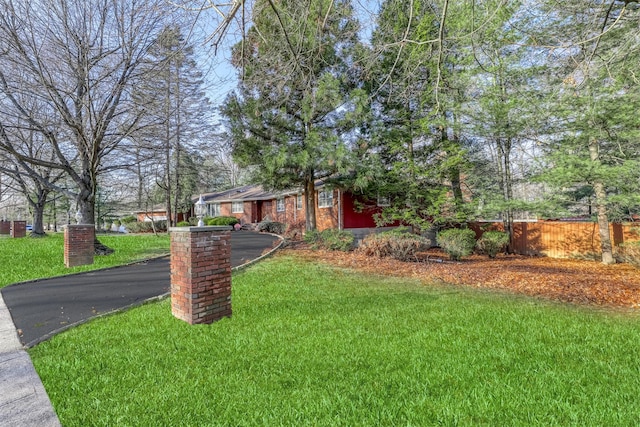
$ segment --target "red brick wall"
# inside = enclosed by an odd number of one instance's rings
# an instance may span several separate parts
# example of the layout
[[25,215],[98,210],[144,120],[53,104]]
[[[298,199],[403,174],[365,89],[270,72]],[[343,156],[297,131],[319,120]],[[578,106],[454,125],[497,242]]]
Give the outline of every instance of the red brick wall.
[[231,216],[237,218],[243,224],[252,223],[252,213],[255,206],[254,202],[249,201],[245,201],[243,204],[243,213],[232,213],[232,202],[222,202],[220,205],[220,216]]
[[191,324],[208,324],[225,317],[230,317],[232,312],[231,303],[231,296],[230,231],[223,231],[218,227],[183,227],[185,228],[170,228],[171,242],[171,298],[172,312],[174,316]]
[[95,230],[94,225],[67,225],[64,230],[64,260],[66,268],[83,265],[93,264],[94,260],[94,250]]
[[339,204],[338,202],[339,198],[339,194],[338,190],[333,190],[333,207],[322,208],[318,206],[318,191],[316,191],[316,212],[317,230],[322,231],[328,229],[337,229],[339,226]]

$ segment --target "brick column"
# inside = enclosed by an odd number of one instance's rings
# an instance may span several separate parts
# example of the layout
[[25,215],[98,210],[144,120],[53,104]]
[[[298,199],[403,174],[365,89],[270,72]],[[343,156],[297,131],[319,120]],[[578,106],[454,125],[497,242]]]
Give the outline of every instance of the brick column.
[[71,267],[90,264],[94,263],[94,251],[95,229],[93,224],[79,224],[77,225],[67,225],[64,230],[64,261],[67,268]]
[[204,227],[176,227],[170,228],[171,274],[171,295],[172,315],[191,324],[209,324],[224,317],[230,317],[232,313],[231,302],[231,270],[230,255],[231,251],[230,238],[230,226],[206,226]]
[[4,220],[0,220],[0,235],[8,235],[10,234],[11,224],[9,221]]
[[19,238],[26,237],[26,221],[12,221],[11,224],[11,237],[15,238]]

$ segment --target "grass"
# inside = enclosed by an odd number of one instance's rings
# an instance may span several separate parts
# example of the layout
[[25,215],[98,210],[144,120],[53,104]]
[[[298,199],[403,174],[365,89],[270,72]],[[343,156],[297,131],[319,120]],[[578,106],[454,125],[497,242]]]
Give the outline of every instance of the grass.
[[156,236],[152,235],[99,235],[100,242],[115,249],[115,253],[108,256],[96,256],[92,265],[69,268],[64,267],[64,239],[62,233],[54,233],[42,238],[0,238],[0,264],[2,268],[0,274],[0,288],[13,283],[30,280],[110,267],[140,260],[169,252],[169,237],[165,234]]
[[29,351],[63,426],[152,426],[161,425],[194,426],[311,425],[315,426],[468,425],[640,425],[640,366],[637,355],[640,349],[639,318],[634,315],[589,310],[496,293],[455,287],[426,287],[414,281],[368,276],[315,264],[292,257],[275,257],[233,276],[233,316],[210,325],[191,326],[170,316],[170,301],[149,304],[118,315],[96,320],[61,334]]

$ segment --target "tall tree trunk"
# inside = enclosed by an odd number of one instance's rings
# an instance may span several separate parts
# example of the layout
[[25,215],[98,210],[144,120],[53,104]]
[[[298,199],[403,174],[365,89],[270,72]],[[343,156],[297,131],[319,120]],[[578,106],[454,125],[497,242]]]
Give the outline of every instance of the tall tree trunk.
[[165,118],[164,116],[165,124],[165,167],[166,169],[165,194],[166,216],[167,230],[174,225],[172,213],[172,205],[171,190],[172,186],[171,169],[171,124],[170,120],[171,114],[171,74],[169,71],[165,97]]
[[501,162],[503,198],[507,205],[505,210],[503,212],[503,223],[505,230],[509,236],[509,242],[507,250],[510,254],[513,252],[512,242],[513,240],[513,225],[514,221],[513,214],[513,209],[510,202],[513,200],[512,177],[510,158],[512,142],[510,137],[503,139],[498,137],[498,146]]
[[305,179],[305,183],[306,209],[305,214],[306,230],[317,230],[316,213],[315,205],[316,207],[315,187],[314,174],[310,173]]
[[182,187],[181,183],[182,175],[181,165],[182,151],[181,141],[180,116],[180,106],[181,102],[180,91],[180,87],[179,66],[176,66],[176,73],[175,82],[176,86],[175,97],[175,131],[175,153],[176,163],[174,177],[175,184],[174,205],[173,211],[175,216],[175,224],[179,221],[178,217],[180,209],[180,205],[182,197]]
[[[446,178],[449,181],[454,201],[455,210],[456,210],[455,214],[460,214],[463,204],[463,196],[461,186],[461,174],[459,166],[457,162],[451,162],[446,171]],[[454,140],[449,139],[448,126],[442,126],[440,130],[441,132],[441,139],[443,147],[447,156],[458,156],[459,142],[454,134]],[[446,114],[443,114],[443,119],[446,120]]]
[[[96,189],[97,188],[95,176],[90,174],[90,168],[83,168],[84,171],[82,177],[79,187],[79,191],[76,200],[78,207],[78,224],[86,224],[95,225],[95,211]],[[94,240],[94,255],[108,255],[114,252],[114,250],[101,243],[96,236]]]
[[[600,178],[596,178],[593,184],[594,192],[599,234],[601,243],[602,259],[602,264],[612,264],[616,262],[613,255],[606,202],[606,193],[605,186]],[[590,160],[598,166],[600,162],[598,141],[594,138],[589,141]]]
[[32,230],[30,234],[33,237],[41,237],[45,235],[44,226],[44,211],[49,191],[45,190],[38,191],[37,200],[31,204],[33,209],[33,221]]
[[140,148],[136,148],[136,163],[137,185],[137,207],[138,211],[143,209],[143,198],[144,190],[143,186],[144,180],[142,172],[141,159],[140,152]]

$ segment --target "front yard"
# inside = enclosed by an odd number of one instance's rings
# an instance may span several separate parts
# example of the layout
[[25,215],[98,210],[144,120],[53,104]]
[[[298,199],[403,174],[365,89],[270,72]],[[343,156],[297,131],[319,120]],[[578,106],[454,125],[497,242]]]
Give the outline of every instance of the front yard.
[[[510,293],[439,284],[430,281],[472,280],[470,271],[439,270],[439,264],[393,264],[389,261],[373,260],[367,268],[355,254],[335,256],[338,267],[319,260],[330,254],[290,251],[233,275],[233,317],[207,326],[190,326],[171,317],[169,301],[149,304],[116,316],[104,317],[64,333],[29,351],[64,426],[107,425],[235,425],[314,425],[318,426],[403,425],[636,425],[640,424],[640,373],[637,355],[640,348],[640,320],[636,314],[568,305]],[[511,260],[513,284],[522,267]],[[379,275],[392,270],[415,278]],[[419,273],[431,269],[434,275],[425,278]],[[493,272],[497,284],[502,267]],[[566,264],[555,267],[564,271]]]

